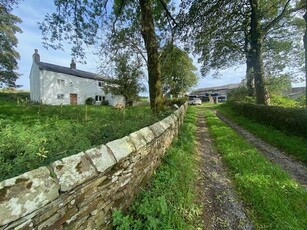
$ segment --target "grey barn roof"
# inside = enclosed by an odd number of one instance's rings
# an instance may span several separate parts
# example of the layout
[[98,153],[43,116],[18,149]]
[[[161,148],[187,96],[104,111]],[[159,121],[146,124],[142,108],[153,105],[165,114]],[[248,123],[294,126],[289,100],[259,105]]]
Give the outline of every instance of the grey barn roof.
[[235,84],[231,84],[220,86],[212,87],[204,88],[200,88],[193,91],[192,93],[198,93],[210,91],[228,90],[232,89],[237,88],[242,84],[240,83],[233,83]]
[[83,78],[91,79],[96,80],[101,80],[105,81],[108,80],[107,78],[99,76],[99,75],[89,72],[76,69],[74,69],[57,65],[52,64],[43,62],[38,62],[37,64],[39,68],[40,69],[54,72],[66,74],[75,76]]

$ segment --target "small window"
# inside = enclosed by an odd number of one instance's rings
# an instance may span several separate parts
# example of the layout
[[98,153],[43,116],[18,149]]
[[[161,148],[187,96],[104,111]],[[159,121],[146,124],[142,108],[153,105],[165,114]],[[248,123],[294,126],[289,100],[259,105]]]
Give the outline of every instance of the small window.
[[102,81],[98,81],[98,85],[99,87],[103,87],[103,82]]
[[59,85],[64,86],[65,84],[65,80],[59,79],[57,79],[58,86]]
[[64,99],[64,94],[57,94],[57,99]]
[[102,96],[96,95],[95,98],[96,103],[97,102],[101,102],[102,98]]
[[105,96],[103,96],[102,99],[102,101],[105,101]]

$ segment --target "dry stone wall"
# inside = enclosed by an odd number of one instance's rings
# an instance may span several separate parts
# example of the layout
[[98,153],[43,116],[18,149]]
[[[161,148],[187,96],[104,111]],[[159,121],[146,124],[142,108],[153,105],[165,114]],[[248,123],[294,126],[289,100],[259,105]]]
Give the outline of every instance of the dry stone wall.
[[0,183],[0,229],[111,229],[111,217],[113,209],[125,209],[130,205],[141,186],[145,184],[159,164],[162,157],[174,138],[178,135],[178,130],[183,121],[187,107],[187,103],[167,118],[133,133],[123,138],[112,141],[106,144],[57,161],[46,167],[41,167]]

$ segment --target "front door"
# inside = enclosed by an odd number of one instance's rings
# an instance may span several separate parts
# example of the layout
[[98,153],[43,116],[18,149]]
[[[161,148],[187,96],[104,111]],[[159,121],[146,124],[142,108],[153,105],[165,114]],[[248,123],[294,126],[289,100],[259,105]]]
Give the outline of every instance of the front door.
[[73,105],[77,105],[77,94],[70,94],[70,104]]

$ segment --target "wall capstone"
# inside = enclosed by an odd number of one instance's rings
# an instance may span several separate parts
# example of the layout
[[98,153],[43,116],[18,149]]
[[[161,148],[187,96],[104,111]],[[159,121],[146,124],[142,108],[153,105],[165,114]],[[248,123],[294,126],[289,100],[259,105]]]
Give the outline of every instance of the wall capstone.
[[85,153],[81,152],[81,153],[64,158],[61,160],[56,161],[52,164],[53,170],[57,177],[59,181],[60,186],[60,190],[63,192],[68,191],[88,180],[96,176],[97,174],[96,170],[86,158]]
[[130,154],[135,151],[135,148],[131,142],[130,143],[129,137],[126,136],[126,137],[112,141],[106,144],[107,147],[110,148],[114,155],[117,161],[118,162],[125,158]]
[[59,186],[56,181],[52,176],[51,178],[50,172],[47,167],[40,167],[40,168],[27,172],[21,175],[1,182],[0,185],[0,226],[6,224],[15,220],[34,211],[52,201],[56,199],[59,195]]
[[110,152],[105,145],[101,145],[99,149],[97,148],[93,148],[89,150],[88,149],[85,153],[90,159],[98,172],[101,173],[110,168],[115,164],[116,164],[116,160],[114,156]]

